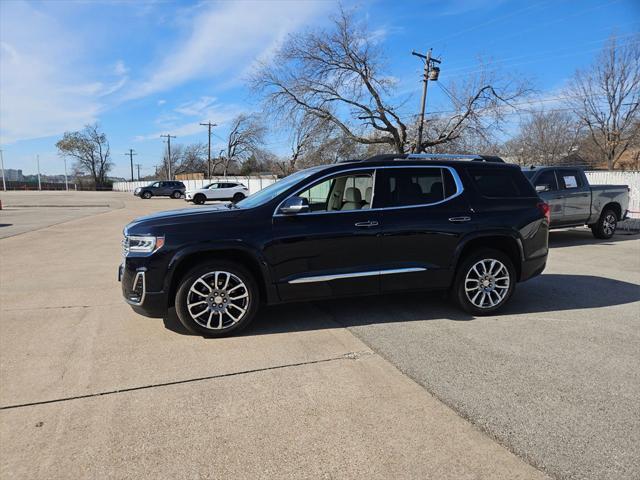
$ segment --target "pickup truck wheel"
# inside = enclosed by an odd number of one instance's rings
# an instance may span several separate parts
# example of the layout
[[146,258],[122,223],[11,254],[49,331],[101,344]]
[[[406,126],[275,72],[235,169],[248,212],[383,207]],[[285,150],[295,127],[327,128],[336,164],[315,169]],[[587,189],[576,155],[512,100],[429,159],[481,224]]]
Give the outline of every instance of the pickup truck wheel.
[[244,199],[245,197],[246,196],[242,193],[237,193],[235,194],[234,194],[232,199],[233,203],[236,203]]
[[469,313],[479,316],[492,314],[501,308],[508,300],[514,292],[516,280],[515,269],[509,257],[500,251],[492,249],[483,249],[474,252],[463,259],[455,278],[453,288],[457,302],[462,309]]
[[193,198],[193,203],[200,205],[205,203],[206,199],[206,196],[203,194],[196,194]]
[[607,208],[601,215],[599,219],[596,224],[591,227],[592,232],[595,237],[601,239],[610,239],[614,234],[616,230],[618,218],[616,212]]
[[146,199],[150,199],[152,195],[153,194],[149,191],[145,191],[141,194],[141,198]]
[[171,195],[171,196],[173,199],[177,199],[181,198],[182,195],[180,191],[174,191]]
[[235,333],[246,327],[253,319],[258,308],[259,300],[259,291],[255,280],[251,274],[240,265],[234,263],[221,261],[215,261],[191,270],[181,281],[175,299],[176,311],[181,323],[191,332],[208,337],[220,337]]

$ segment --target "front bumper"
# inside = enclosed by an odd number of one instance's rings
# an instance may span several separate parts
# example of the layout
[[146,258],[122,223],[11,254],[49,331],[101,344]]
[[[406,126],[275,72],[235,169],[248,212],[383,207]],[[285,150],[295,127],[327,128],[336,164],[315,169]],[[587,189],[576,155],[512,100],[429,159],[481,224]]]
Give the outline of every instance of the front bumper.
[[126,263],[120,265],[118,269],[118,281],[121,282],[122,292],[125,301],[138,313],[152,317],[165,317],[168,306],[168,297],[166,293],[162,291],[158,292],[149,292],[147,289],[147,270],[143,267],[135,269],[127,268]]

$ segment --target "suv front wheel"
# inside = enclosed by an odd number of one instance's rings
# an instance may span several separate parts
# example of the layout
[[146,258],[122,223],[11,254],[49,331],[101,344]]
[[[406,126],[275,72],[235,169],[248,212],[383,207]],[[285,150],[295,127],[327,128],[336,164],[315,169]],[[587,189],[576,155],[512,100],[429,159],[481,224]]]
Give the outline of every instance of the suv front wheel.
[[175,302],[177,314],[182,324],[191,332],[208,337],[221,337],[245,328],[252,320],[256,313],[259,301],[258,289],[254,277],[241,265],[229,262],[215,261],[193,269],[183,277],[177,292]]
[[464,259],[457,272],[453,286],[456,300],[462,309],[474,315],[489,315],[502,308],[511,296],[515,288],[516,278],[515,269],[509,257],[500,251],[492,249],[483,249],[472,253]]

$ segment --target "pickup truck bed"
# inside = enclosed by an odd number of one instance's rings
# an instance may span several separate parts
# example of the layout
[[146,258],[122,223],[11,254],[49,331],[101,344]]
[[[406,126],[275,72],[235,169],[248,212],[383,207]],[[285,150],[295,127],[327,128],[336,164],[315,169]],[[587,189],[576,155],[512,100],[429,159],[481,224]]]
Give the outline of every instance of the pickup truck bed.
[[551,228],[562,228],[588,225],[597,238],[610,238],[614,234],[618,221],[626,218],[629,202],[629,188],[625,185],[599,185],[591,186],[583,170],[575,167],[532,167],[523,170],[524,174],[535,187],[540,197],[549,204],[551,212]]

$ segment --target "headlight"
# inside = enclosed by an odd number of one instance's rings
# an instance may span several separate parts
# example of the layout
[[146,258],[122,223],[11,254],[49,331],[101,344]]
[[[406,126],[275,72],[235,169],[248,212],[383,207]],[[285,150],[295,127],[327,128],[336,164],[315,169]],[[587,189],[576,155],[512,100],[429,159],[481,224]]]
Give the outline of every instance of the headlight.
[[147,253],[151,253],[161,248],[164,244],[164,237],[146,236],[127,236],[128,244],[128,251],[131,252]]
[[135,188],[134,193],[139,193],[141,189],[142,188],[139,187]]

